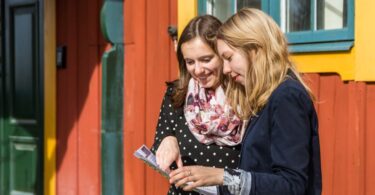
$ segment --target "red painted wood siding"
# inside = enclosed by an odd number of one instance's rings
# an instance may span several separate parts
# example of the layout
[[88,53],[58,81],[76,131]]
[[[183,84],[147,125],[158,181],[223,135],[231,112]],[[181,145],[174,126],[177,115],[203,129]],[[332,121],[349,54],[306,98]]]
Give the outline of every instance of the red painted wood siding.
[[323,183],[323,194],[328,195],[349,195],[356,194],[360,195],[364,194],[369,195],[375,194],[375,157],[375,153],[372,151],[375,147],[375,120],[373,119],[375,114],[375,83],[355,82],[353,81],[343,82],[337,74],[310,74],[311,86],[318,99],[316,106],[318,111],[322,161]]
[[99,12],[101,5],[101,0],[57,0],[57,44],[67,46],[67,56],[66,69],[59,69],[57,72],[57,146],[56,150],[57,154],[57,195],[100,195],[100,139],[101,87],[101,56],[103,52],[103,41],[99,29]]
[[125,77],[124,106],[124,127],[125,177],[124,190],[126,195],[139,194],[166,194],[168,186],[167,181],[148,167],[146,168],[142,162],[133,157],[133,153],[137,148],[143,144],[151,146],[154,135],[159,111],[163,95],[165,91],[165,82],[177,77],[177,65],[173,45],[167,33],[167,27],[171,24],[177,25],[177,1],[157,1],[135,0],[127,0],[125,3],[125,64],[124,73]]
[[[125,131],[125,142],[124,146],[125,156],[125,194],[165,194],[168,185],[166,181],[132,156],[133,151],[142,144],[145,143],[150,146],[153,138],[161,99],[165,89],[164,81],[172,79],[176,75],[177,67],[172,46],[166,34],[167,23],[176,24],[176,8],[175,1],[165,2],[137,1],[127,0],[125,4],[125,98]],[[323,177],[323,195],[361,194],[371,195],[375,193],[375,155],[372,151],[375,146],[375,120],[371,120],[375,114],[375,84],[360,82],[343,82],[337,74],[309,74],[310,84],[318,100],[316,104],[319,118]]]
[[[67,195],[88,194],[100,194],[100,112],[101,83],[100,60],[104,45],[99,29],[99,10],[102,3],[98,0],[57,0],[57,44],[67,45],[67,68],[57,72],[58,83],[57,88],[58,127],[57,132],[57,194]],[[164,81],[173,79],[177,74],[177,66],[172,44],[166,32],[168,24],[176,24],[176,1],[162,1],[126,0],[125,5],[125,47],[124,133],[125,173],[124,190],[126,195],[141,194],[166,194],[168,183],[152,170],[133,157],[133,151],[143,143],[151,145],[157,121],[160,104],[165,88]],[[323,177],[323,194],[330,195],[375,194],[375,155],[373,151],[375,144],[375,83],[355,82],[343,82],[336,74],[308,74],[312,88],[318,99],[316,106],[319,114]]]

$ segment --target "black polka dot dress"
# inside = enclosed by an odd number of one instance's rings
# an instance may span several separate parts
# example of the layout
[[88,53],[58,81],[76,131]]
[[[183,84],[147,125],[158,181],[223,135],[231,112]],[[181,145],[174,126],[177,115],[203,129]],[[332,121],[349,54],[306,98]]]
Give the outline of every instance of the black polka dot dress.
[[[151,151],[155,152],[163,139],[168,136],[176,136],[180,148],[180,152],[182,156],[183,165],[200,165],[221,168],[237,168],[240,156],[240,145],[232,147],[228,146],[219,146],[215,144],[206,145],[199,142],[190,131],[183,113],[183,108],[174,109],[171,103],[171,96],[173,88],[169,86],[163,100],[158,121],[155,137],[154,144]],[[176,189],[174,185],[169,188],[168,194],[176,195],[199,194],[195,192],[187,192],[180,189]],[[170,168],[175,169],[176,166],[174,162]]]

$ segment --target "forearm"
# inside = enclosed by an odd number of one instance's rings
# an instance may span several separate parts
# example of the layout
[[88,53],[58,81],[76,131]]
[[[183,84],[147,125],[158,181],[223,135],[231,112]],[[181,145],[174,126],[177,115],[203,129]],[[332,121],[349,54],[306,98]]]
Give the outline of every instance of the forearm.
[[247,195],[250,194],[252,182],[252,176],[250,172],[247,172],[243,170],[235,169],[225,169],[224,172],[224,177],[223,186],[220,190],[224,192],[224,194],[228,193],[233,194]]

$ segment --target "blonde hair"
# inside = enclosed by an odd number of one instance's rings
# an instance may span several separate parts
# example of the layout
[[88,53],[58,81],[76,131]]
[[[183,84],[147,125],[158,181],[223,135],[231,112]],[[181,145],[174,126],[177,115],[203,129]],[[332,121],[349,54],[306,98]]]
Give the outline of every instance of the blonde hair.
[[288,43],[282,31],[270,16],[259,10],[251,8],[244,8],[230,18],[220,27],[217,38],[226,42],[229,46],[238,50],[246,56],[249,63],[245,77],[245,86],[241,87],[233,83],[233,80],[228,84],[227,91],[228,100],[233,108],[239,108],[237,114],[243,119],[247,119],[254,115],[264,107],[272,93],[280,83],[284,81],[287,75],[288,70],[291,70],[295,75],[297,79],[306,89],[310,96],[314,99],[311,91],[302,79],[298,72],[296,66],[289,60]]

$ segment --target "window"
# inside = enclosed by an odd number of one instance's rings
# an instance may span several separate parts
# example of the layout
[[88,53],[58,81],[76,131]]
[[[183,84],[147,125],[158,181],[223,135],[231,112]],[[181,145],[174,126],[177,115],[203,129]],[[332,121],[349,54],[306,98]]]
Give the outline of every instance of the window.
[[199,15],[208,14],[213,15],[220,19],[221,21],[225,21],[227,19],[234,13],[238,10],[244,7],[251,7],[261,9],[261,1],[264,1],[262,0],[198,0],[198,13]]
[[222,21],[224,21],[230,17],[236,11],[234,2],[236,1],[232,0],[199,0],[199,5],[198,11],[199,15],[208,14],[213,15],[220,19]]
[[212,14],[223,20],[227,19],[232,14],[244,7],[252,7],[261,9],[269,14],[280,26],[284,33],[285,32],[289,42],[291,52],[308,52],[331,51],[343,51],[348,50],[353,46],[354,34],[354,0],[199,0],[199,14]]
[[352,46],[354,37],[353,0],[281,0],[275,5],[281,8],[270,14],[277,18],[282,29],[286,34],[291,45],[291,52],[330,51],[349,50]]

